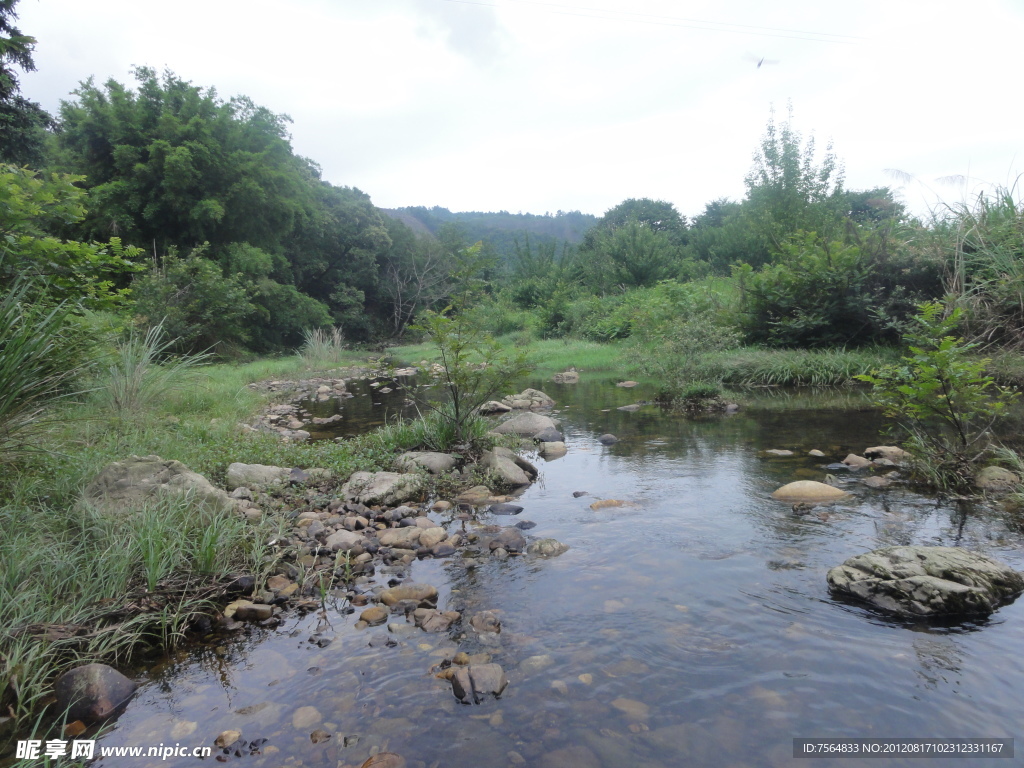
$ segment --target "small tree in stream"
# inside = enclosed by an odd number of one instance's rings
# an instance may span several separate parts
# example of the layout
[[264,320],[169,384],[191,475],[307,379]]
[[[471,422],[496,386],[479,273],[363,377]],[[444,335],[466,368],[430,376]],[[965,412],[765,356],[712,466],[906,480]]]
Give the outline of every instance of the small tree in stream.
[[441,369],[439,377],[446,396],[441,404],[423,403],[434,412],[451,436],[452,447],[466,445],[474,435],[471,425],[477,417],[479,407],[512,384],[516,379],[529,371],[525,351],[510,351],[502,348],[491,335],[483,331],[473,316],[471,305],[482,293],[483,282],[477,278],[485,266],[479,243],[462,252],[460,267],[453,276],[458,287],[449,305],[439,312],[426,312],[417,326],[437,348]]
[[993,378],[983,372],[988,360],[970,357],[969,353],[975,346],[954,335],[962,314],[960,308],[945,316],[942,304],[929,302],[919,305],[919,314],[915,319],[918,330],[905,334],[910,350],[901,363],[857,378],[874,385],[876,401],[906,436],[906,446],[915,457],[915,468],[919,477],[934,486],[959,490],[969,488],[974,478],[974,468],[991,447],[991,428],[1017,394],[995,384]]

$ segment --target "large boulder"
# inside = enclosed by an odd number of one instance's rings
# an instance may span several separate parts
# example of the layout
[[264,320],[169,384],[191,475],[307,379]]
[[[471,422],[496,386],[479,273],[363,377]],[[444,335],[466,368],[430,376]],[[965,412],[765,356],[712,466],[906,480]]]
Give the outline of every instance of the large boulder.
[[827,580],[832,593],[865,601],[882,610],[906,616],[939,616],[988,615],[1003,603],[1013,600],[1024,590],[1024,575],[993,559],[978,553],[951,547],[897,546],[880,549],[853,557],[828,572]]
[[1018,475],[1006,469],[995,466],[988,466],[979,471],[975,478],[975,485],[978,489],[996,492],[1008,492],[1013,490],[1022,482]]
[[498,425],[493,431],[499,434],[513,434],[527,437],[531,437],[546,429],[557,429],[558,423],[549,417],[536,413],[529,412],[519,414]]
[[840,489],[817,481],[796,481],[781,487],[772,493],[772,497],[780,501],[795,502],[810,502],[814,503],[832,501],[845,497],[846,493]]
[[58,712],[65,712],[67,721],[80,720],[84,723],[93,723],[107,718],[132,697],[137,687],[136,683],[109,666],[101,664],[88,664],[70,670],[59,677],[54,685]]
[[286,484],[290,479],[290,469],[282,467],[258,464],[246,464],[237,462],[229,465],[226,476],[226,485],[229,491],[241,487],[252,489],[264,490]]
[[423,469],[435,476],[455,469],[457,461],[453,456],[444,453],[424,451],[422,452],[408,452],[401,455],[395,462],[396,466],[404,472],[413,472]]
[[532,388],[528,388],[521,393],[503,398],[502,402],[513,409],[535,409],[550,408],[555,405],[555,401],[543,392]]
[[236,501],[230,498],[226,492],[213,486],[205,477],[188,469],[184,464],[175,460],[165,460],[155,454],[146,457],[132,456],[125,460],[108,464],[84,491],[85,498],[94,505],[104,509],[118,511],[136,508],[162,498],[187,496],[199,505],[218,512],[236,509]]
[[388,472],[355,472],[341,488],[341,493],[347,498],[365,505],[396,505],[419,497],[423,489],[423,481],[419,475]]

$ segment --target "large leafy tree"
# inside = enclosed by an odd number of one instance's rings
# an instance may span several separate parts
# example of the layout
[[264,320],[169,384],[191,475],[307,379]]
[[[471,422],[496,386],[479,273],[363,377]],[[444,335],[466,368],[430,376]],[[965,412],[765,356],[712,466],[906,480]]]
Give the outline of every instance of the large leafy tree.
[[35,66],[32,54],[36,42],[34,38],[24,34],[14,25],[17,15],[14,8],[19,0],[0,0],[0,162],[37,166],[41,162],[43,143],[47,129],[51,126],[52,118],[40,105],[21,96],[17,70],[28,72],[35,71]]
[[[118,235],[151,251],[159,263],[170,252],[197,253],[220,266],[222,278],[242,288],[253,309],[243,338],[258,348],[270,348],[300,341],[302,327],[342,324],[350,338],[368,338],[391,313],[379,284],[379,258],[391,244],[379,213],[362,191],[323,183],[317,165],[293,153],[287,129],[289,120],[243,97],[221,100],[213,89],[200,88],[170,73],[143,67],[135,70],[137,86],[131,89],[111,79],[101,87],[89,79],[78,88],[74,99],[63,103],[55,165],[84,174],[93,200],[91,214],[80,226],[81,233],[92,237]],[[209,318],[206,330],[189,325],[194,338],[208,337],[217,329],[211,314],[197,313]],[[218,283],[212,272],[198,267],[189,274]],[[160,282],[150,281],[146,286],[152,293]]]

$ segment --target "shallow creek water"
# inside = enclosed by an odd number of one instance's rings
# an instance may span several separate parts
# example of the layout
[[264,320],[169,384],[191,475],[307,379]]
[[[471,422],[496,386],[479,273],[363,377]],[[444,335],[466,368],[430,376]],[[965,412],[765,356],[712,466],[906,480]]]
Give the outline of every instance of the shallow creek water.
[[[828,596],[826,570],[856,553],[894,544],[962,545],[1024,569],[1024,536],[999,512],[965,508],[898,489],[876,491],[842,477],[853,497],[827,510],[826,518],[793,516],[789,505],[771,500],[770,491],[794,479],[824,479],[823,464],[879,443],[880,419],[856,393],[815,397],[746,393],[736,415],[692,420],[647,406],[632,414],[613,409],[650,395],[641,389],[623,390],[606,380],[564,386],[533,382],[556,399],[569,453],[550,463],[534,456],[541,478],[521,496],[522,515],[482,519],[507,526],[526,518],[537,524],[527,535],[556,538],[572,548],[553,560],[513,557],[466,570],[456,559],[417,562],[407,569],[412,579],[439,587],[441,609],[498,611],[503,626],[496,645],[415,631],[391,636],[384,627],[355,631],[356,616],[330,611],[326,649],[307,642],[319,619],[293,617],[275,632],[251,628],[218,646],[191,648],[149,669],[142,688],[101,745],[211,745],[221,730],[241,730],[244,739],[267,738],[262,754],[228,759],[252,766],[357,766],[378,750],[400,753],[412,766],[462,768],[518,765],[575,768],[727,766],[923,765],[921,760],[793,759],[793,737],[1014,737],[1024,715],[1024,600],[1004,607],[987,620],[948,626],[892,620]],[[430,667],[460,650],[489,653],[511,680],[502,698],[471,707],[455,701],[449,682],[433,677]],[[589,506],[597,498],[627,500],[633,505],[592,511]],[[102,759],[102,766],[145,766],[146,758]],[[1010,765],[1015,760],[959,759],[955,765]],[[767,448],[792,448],[794,458],[763,458]],[[196,765],[194,757],[149,761],[154,765]],[[606,448],[594,438],[608,431],[622,440]],[[312,744],[315,728],[333,736]],[[814,447],[828,454],[824,460],[805,455]],[[292,724],[303,707],[312,720]],[[359,428],[350,416],[344,429]]]

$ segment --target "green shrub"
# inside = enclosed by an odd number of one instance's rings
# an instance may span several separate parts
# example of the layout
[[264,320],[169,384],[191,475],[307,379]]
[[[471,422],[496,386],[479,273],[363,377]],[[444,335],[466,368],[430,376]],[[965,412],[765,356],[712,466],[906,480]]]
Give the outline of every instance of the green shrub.
[[963,313],[959,308],[945,316],[943,306],[935,302],[921,304],[915,332],[906,335],[910,350],[901,363],[857,378],[873,385],[877,402],[903,433],[907,447],[915,456],[916,473],[931,484],[942,488],[965,489],[971,486],[976,465],[989,451],[991,444],[991,426],[1001,417],[1016,394],[998,386],[983,370],[987,361],[968,356],[973,346],[954,334]]

